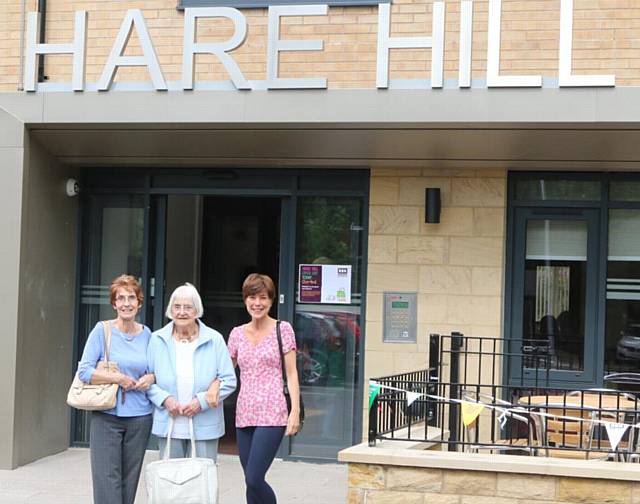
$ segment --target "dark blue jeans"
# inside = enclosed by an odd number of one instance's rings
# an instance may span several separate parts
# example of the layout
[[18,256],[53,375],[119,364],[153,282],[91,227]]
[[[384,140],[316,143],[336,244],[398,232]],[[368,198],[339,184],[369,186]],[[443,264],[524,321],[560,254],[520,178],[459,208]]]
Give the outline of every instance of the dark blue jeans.
[[245,475],[247,504],[276,504],[277,500],[274,491],[266,482],[265,475],[274,459],[284,434],[285,426],[280,427],[254,427],[236,428],[240,461]]

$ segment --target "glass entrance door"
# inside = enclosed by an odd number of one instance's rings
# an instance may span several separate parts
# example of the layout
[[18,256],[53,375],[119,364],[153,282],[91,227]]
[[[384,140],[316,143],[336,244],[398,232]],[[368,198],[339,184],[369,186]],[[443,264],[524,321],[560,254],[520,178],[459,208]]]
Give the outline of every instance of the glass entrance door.
[[[296,242],[296,297],[294,321],[298,347],[298,366],[301,383],[301,393],[305,402],[307,417],[302,432],[290,440],[290,452],[292,456],[335,459],[337,452],[354,443],[353,423],[358,374],[362,298],[364,293],[361,282],[363,235],[363,204],[360,198],[310,197],[299,197],[297,209]],[[330,280],[322,266],[345,267],[345,275],[349,275],[350,296],[341,299],[340,286],[335,294],[314,298],[299,290],[302,283],[300,265],[308,265],[322,276],[322,287],[327,288]]]
[[597,249],[598,211],[589,209],[563,210],[557,213],[550,209],[537,209],[517,208],[515,214],[515,244],[514,257],[512,342],[514,352],[525,356],[510,364],[510,380],[548,380],[566,385],[595,381],[596,353],[592,351],[596,343],[597,269]]
[[[149,198],[142,195],[86,195],[84,199],[82,245],[80,261],[80,286],[78,328],[76,355],[80,358],[89,333],[96,323],[102,320],[112,319],[114,315],[113,309],[109,302],[109,287],[112,280],[123,273],[128,273],[138,278],[144,290],[145,300],[144,308],[140,314],[140,321],[152,326],[154,305],[153,276],[151,272],[153,263],[148,230],[155,212],[149,203]],[[89,416],[85,411],[73,410],[73,440],[79,444],[88,443]]]
[[[200,289],[204,307],[203,322],[221,333],[226,341],[233,327],[248,322],[248,315],[243,301],[241,289],[244,280],[248,274],[258,272],[269,275],[278,286],[280,294],[288,296],[288,284],[279,282],[279,263],[281,244],[280,232],[282,198],[265,197],[177,196],[169,196],[166,263],[167,281],[166,303],[171,292],[176,286],[185,281],[185,267],[194,274],[192,282]],[[189,248],[189,240],[182,240],[182,252],[172,251],[176,244],[176,233],[184,234],[184,228],[178,224],[184,219],[177,218],[177,198],[183,201],[189,199],[190,208],[195,208],[197,226]],[[235,434],[236,392],[224,401],[225,435],[220,442],[219,449],[222,453],[237,453]],[[278,318],[278,302],[273,305],[270,316]]]

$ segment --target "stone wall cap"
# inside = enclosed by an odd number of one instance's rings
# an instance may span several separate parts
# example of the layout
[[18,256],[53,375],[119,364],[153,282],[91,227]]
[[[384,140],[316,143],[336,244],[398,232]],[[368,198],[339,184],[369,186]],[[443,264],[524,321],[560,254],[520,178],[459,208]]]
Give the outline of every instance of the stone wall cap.
[[370,447],[364,443],[342,450],[338,455],[339,462],[412,467],[478,471],[489,471],[501,473],[516,473],[523,474],[634,481],[640,480],[640,464],[594,460],[578,460],[543,457],[466,453],[417,449],[388,442],[383,446]]

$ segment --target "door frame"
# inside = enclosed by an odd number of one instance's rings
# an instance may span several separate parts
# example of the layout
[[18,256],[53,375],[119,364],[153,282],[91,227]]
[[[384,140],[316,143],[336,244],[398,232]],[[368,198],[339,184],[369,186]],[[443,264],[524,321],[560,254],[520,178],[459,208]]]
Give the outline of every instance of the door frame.
[[526,257],[526,238],[527,222],[535,220],[582,221],[587,223],[587,250],[584,334],[583,355],[583,372],[550,369],[548,377],[546,371],[539,370],[536,377],[535,372],[524,370],[521,356],[512,360],[513,369],[509,370],[510,384],[532,384],[544,381],[550,385],[567,386],[580,386],[597,383],[596,374],[598,370],[597,359],[599,352],[589,350],[598,348],[598,321],[597,310],[589,308],[596,306],[599,298],[599,245],[600,215],[598,209],[588,208],[575,209],[557,208],[520,207],[514,210],[513,251],[511,277],[511,313],[513,328],[509,335],[510,339],[522,339],[522,327],[524,292],[524,280]]
[[[518,208],[527,208],[540,210],[549,209],[559,209],[569,214],[577,209],[591,209],[599,213],[599,226],[597,230],[597,281],[595,285],[597,296],[594,304],[587,308],[595,312],[596,341],[592,350],[595,361],[593,381],[589,382],[556,382],[549,385],[561,387],[601,387],[603,383],[604,353],[604,338],[598,336],[604,334],[606,314],[606,300],[604,295],[606,288],[608,233],[608,210],[621,205],[609,201],[609,182],[615,179],[633,177],[633,174],[616,174],[596,172],[529,171],[531,172],[508,172],[507,177],[507,197],[504,294],[504,330],[503,337],[507,343],[512,337],[514,326],[513,314],[514,306],[514,278],[515,246],[514,234],[515,230],[515,213]],[[600,183],[600,193],[598,199],[566,200],[531,200],[519,199],[516,194],[517,183],[523,180],[546,180],[585,181]],[[510,375],[509,367],[505,361],[503,365],[503,384],[520,385]]]
[[[370,172],[368,168],[356,169],[271,169],[249,168],[212,169],[116,167],[85,170],[79,178],[83,195],[122,195],[139,194],[145,197],[144,261],[143,291],[147,300],[164,298],[164,269],[153,265],[164,265],[164,243],[166,236],[166,219],[158,218],[166,214],[168,194],[181,194],[211,196],[266,197],[281,198],[281,228],[279,278],[279,294],[284,294],[284,303],[278,300],[278,317],[293,321],[296,271],[295,262],[297,196],[349,196],[361,198],[363,203],[362,267],[359,280],[362,290],[360,310],[362,323],[358,352],[360,361],[355,386],[352,437],[353,442],[358,442],[362,436],[363,410],[357,405],[362,404],[364,392],[366,296],[369,195]],[[143,320],[154,326],[163,324],[164,311],[160,302],[143,313]],[[76,308],[80,306],[81,259],[77,268]],[[284,458],[298,458],[289,456],[291,440],[281,445],[278,455]],[[74,339],[74,358],[77,363],[78,342],[80,338],[80,324],[76,324]],[[81,219],[79,226],[79,242],[83,239]],[[69,428],[73,434],[75,427],[75,415]],[[150,292],[151,278],[155,279],[154,292]],[[83,244],[79,243],[77,255],[80,259]],[[340,180],[340,188],[336,188],[335,178]],[[152,225],[156,237],[151,236]],[[72,434],[71,443],[77,445]],[[84,205],[80,205],[81,217]]]

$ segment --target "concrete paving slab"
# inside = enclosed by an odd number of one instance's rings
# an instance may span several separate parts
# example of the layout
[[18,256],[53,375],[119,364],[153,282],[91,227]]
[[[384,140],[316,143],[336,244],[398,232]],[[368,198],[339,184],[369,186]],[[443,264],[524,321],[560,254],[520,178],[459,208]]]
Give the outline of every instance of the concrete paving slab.
[[[88,504],[92,503],[91,490],[91,481],[88,449],[72,448],[59,454],[44,458],[12,471],[0,470],[0,504]],[[277,492],[279,504],[337,504],[346,502],[347,486],[347,466],[340,464],[318,464],[275,460],[267,476],[268,480]],[[220,504],[241,504],[245,502],[244,494],[245,490],[242,470],[237,456],[225,455],[220,454],[219,461]],[[135,504],[147,504],[143,478],[141,479]],[[158,458],[157,451],[148,451],[145,458],[145,464]]]

